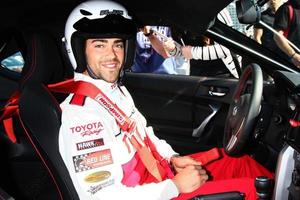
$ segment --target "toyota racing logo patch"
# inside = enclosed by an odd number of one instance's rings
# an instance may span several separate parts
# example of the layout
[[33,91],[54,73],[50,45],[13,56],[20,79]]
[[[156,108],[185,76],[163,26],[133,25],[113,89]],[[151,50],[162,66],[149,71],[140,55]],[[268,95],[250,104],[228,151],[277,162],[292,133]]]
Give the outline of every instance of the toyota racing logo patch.
[[104,129],[104,128],[101,122],[92,122],[87,124],[75,126],[70,128],[72,134],[80,134],[83,138],[84,136],[99,135]]

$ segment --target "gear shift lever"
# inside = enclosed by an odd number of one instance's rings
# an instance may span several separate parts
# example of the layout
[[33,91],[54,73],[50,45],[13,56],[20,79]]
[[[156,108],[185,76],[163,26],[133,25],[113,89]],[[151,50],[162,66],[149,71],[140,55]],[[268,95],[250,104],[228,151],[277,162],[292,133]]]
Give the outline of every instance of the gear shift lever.
[[258,200],[267,200],[271,199],[272,195],[272,180],[269,178],[265,176],[257,176],[255,180],[255,184],[256,192],[258,196]]

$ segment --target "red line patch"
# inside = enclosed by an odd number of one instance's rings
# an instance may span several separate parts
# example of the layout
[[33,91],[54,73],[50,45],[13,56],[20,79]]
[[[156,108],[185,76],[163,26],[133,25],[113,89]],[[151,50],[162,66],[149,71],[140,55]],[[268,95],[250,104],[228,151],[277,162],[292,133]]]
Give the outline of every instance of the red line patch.
[[88,170],[100,167],[107,165],[114,163],[113,162],[110,149],[105,149],[107,150],[98,151],[90,153],[73,156],[73,161],[75,169],[75,172],[79,172]]

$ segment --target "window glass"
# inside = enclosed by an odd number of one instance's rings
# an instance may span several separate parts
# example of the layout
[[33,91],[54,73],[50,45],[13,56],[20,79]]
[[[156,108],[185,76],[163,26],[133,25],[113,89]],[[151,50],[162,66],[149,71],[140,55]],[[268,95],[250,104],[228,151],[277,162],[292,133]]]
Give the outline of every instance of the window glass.
[[14,71],[20,73],[21,73],[22,70],[24,65],[24,60],[22,55],[21,52],[18,52],[8,57],[1,61],[1,66],[12,71]]
[[233,28],[238,31],[252,38],[253,36],[253,26],[239,23],[239,22],[236,11],[236,1],[232,1],[227,7],[228,12],[229,11],[231,19],[232,19],[233,24]]
[[[137,47],[135,61],[131,69],[133,72],[140,73],[172,74],[179,75],[204,76],[228,78],[239,78],[243,67],[243,56],[238,54],[231,49],[215,41],[211,38],[208,38],[205,34],[199,35],[191,33],[187,30],[180,30],[179,27],[151,26],[144,26],[137,34]],[[216,17],[221,22],[247,36],[252,39],[254,39],[254,28],[252,24],[243,24],[239,22],[236,11],[236,1],[232,1],[227,7],[220,11]],[[172,38],[174,42],[168,42],[168,38]],[[266,10],[266,4],[261,10]]]
[[[131,70],[136,73],[146,73],[165,74],[180,75],[203,76],[215,76],[235,78],[239,78],[240,57],[232,52],[227,48],[202,35],[194,34],[186,30],[182,30],[177,27],[155,26],[145,26],[137,34],[137,42],[135,60]],[[226,10],[225,14],[220,17],[222,18],[232,18],[231,14]],[[240,30],[244,30],[240,24]],[[208,42],[204,39],[209,39],[209,42]],[[230,27],[232,23],[230,19]]]

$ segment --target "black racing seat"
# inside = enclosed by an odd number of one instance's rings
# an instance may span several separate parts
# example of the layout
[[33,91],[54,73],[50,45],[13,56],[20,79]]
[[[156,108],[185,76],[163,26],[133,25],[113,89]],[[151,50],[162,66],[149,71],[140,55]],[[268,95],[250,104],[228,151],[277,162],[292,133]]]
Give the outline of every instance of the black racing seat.
[[[26,91],[31,91],[36,94],[36,89],[35,87],[57,82],[73,77],[73,70],[71,65],[65,64],[61,48],[56,38],[48,32],[41,30],[18,31],[18,41],[22,40],[22,45],[24,48],[20,49],[25,61],[21,76],[19,80],[19,91],[22,93],[20,105],[21,121],[18,117],[14,117],[13,124],[18,143],[11,143],[2,133],[1,138],[1,153],[4,163],[6,163],[5,168],[1,173],[1,186],[16,199],[41,199],[45,200],[60,199],[78,199],[77,194],[69,177],[69,174],[62,169],[64,164],[59,155],[58,150],[58,143],[55,147],[54,133],[58,134],[57,127],[60,127],[60,112],[57,106],[53,106],[51,111],[43,104],[47,102],[50,106],[49,100],[54,100],[49,98],[35,100],[32,98],[29,105],[23,102],[27,102],[25,99],[35,96]],[[50,129],[39,129],[39,124],[47,124]],[[36,117],[36,109],[40,109],[44,111],[39,117]],[[64,99],[66,95],[54,95],[60,101]],[[25,132],[22,127],[22,119],[28,132]],[[39,98],[45,95],[41,93]],[[48,146],[54,149],[47,149]],[[27,116],[27,112],[32,113]],[[44,138],[39,138],[41,134]],[[56,113],[55,116],[50,114]],[[53,157],[56,153],[57,157]],[[38,135],[36,130],[39,130]]]
[[60,155],[58,145],[58,138],[60,125],[61,113],[59,105],[53,96],[43,84],[30,83],[24,86],[20,99],[19,106],[21,123],[23,124],[26,131],[25,133],[42,161],[56,187],[56,191],[57,197],[53,199],[75,200],[79,199],[67,169]]
[[[45,85],[65,80],[73,76],[73,70],[71,65],[65,64],[63,55],[57,39],[45,31],[40,30],[36,31],[30,31],[25,33],[27,40],[27,52],[20,82],[19,81],[21,93],[19,104],[20,115],[19,118],[23,129],[23,133],[36,153],[40,160],[40,170],[48,173],[43,180],[37,182],[46,182],[44,188],[35,196],[31,198],[48,199],[62,199],[66,200],[73,199],[79,199],[76,191],[69,176],[69,174],[58,151],[58,136],[60,124],[60,120],[61,112],[58,104],[55,99],[62,101],[66,95],[56,95],[55,98],[47,91]],[[31,199],[30,195],[25,197]]]

